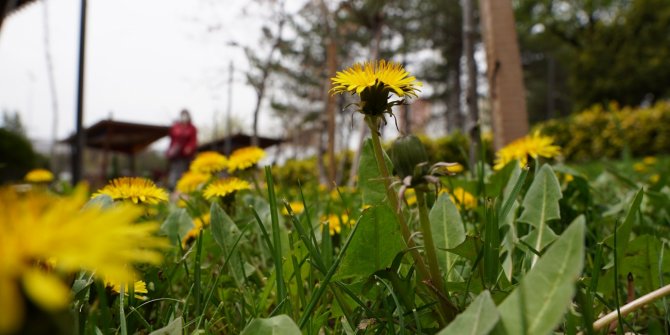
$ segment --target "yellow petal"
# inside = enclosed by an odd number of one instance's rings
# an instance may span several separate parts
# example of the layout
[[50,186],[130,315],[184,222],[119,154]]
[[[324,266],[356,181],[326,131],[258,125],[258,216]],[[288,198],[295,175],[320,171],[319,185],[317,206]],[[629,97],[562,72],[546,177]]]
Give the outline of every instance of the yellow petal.
[[55,311],[67,307],[70,299],[70,289],[56,276],[36,270],[33,270],[26,273],[23,278],[23,285],[26,292],[30,299],[45,310],[50,311]]
[[3,308],[3,312],[0,315],[0,333],[4,334],[9,333],[14,333],[20,325],[23,318],[24,310],[24,305],[18,288],[12,280],[7,278],[2,278],[0,281],[0,304]]

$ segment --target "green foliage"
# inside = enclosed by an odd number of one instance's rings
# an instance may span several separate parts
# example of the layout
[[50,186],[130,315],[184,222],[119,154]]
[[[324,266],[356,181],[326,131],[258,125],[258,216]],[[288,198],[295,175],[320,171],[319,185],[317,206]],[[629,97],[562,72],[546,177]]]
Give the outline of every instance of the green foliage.
[[519,285],[498,307],[501,320],[495,333],[502,334],[548,334],[557,326],[571,302],[574,291],[574,286],[582,270],[584,254],[585,219],[581,216],[565,231],[557,241],[539,260],[533,269],[524,276]]
[[529,114],[532,122],[563,115],[592,105],[617,101],[625,105],[638,105],[644,102],[654,102],[670,96],[670,67],[664,60],[670,57],[670,3],[664,0],[642,0],[638,1],[616,0],[590,0],[566,2],[558,0],[515,0],[515,15],[522,53],[526,86],[529,92],[528,98]]
[[26,138],[21,135],[8,130],[4,128],[0,128],[0,184],[12,181],[17,181],[22,180],[26,173],[30,170],[38,166],[43,160],[34,151],[31,144]]
[[260,318],[254,319],[241,333],[241,335],[298,335],[302,334],[300,330],[293,320],[288,315],[279,315],[266,319]]
[[546,135],[550,135],[555,139],[555,143],[561,147],[563,156],[569,161],[585,161],[606,158],[620,158],[627,153],[637,157],[657,155],[670,152],[670,103],[660,102],[650,107],[644,108],[620,107],[616,104],[610,104],[607,110],[600,105],[596,105],[582,112],[563,119],[550,120],[537,125],[537,129]]
[[498,322],[500,318],[498,311],[489,291],[484,291],[469,305],[467,309],[460,314],[448,327],[440,331],[437,335],[461,334],[482,335],[488,334]]

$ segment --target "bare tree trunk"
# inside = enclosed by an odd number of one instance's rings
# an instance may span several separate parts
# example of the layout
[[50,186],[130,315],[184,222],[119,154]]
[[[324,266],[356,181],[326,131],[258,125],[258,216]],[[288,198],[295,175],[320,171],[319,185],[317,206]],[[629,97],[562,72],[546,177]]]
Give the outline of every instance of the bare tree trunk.
[[447,96],[446,125],[447,132],[451,133],[457,130],[463,130],[463,116],[461,110],[461,104],[460,100],[461,96],[461,85],[460,80],[461,74],[460,63],[461,49],[459,48],[457,57],[451,57],[452,60],[448,60],[447,68],[447,85],[448,89]]
[[57,135],[59,115],[56,85],[50,48],[48,4],[46,0],[43,0],[43,12],[44,42],[45,58],[47,69],[48,80],[51,96],[52,110],[53,114],[51,135],[50,154],[51,169],[55,172],[60,172],[60,167],[56,166],[56,155]]
[[469,154],[470,166],[473,169],[477,161],[478,151],[480,144],[479,111],[478,106],[477,83],[477,74],[476,63],[474,59],[475,27],[474,22],[474,5],[472,0],[462,0],[463,22],[463,49],[465,57],[465,62],[467,74],[466,102],[467,116],[467,122],[466,129],[470,139],[470,150]]
[[511,0],[480,0],[480,8],[482,29],[487,53],[487,72],[489,83],[495,146],[498,149],[517,138],[524,136],[528,131],[528,121],[522,71],[513,10]]
[[258,131],[258,122],[260,110],[265,94],[267,83],[273,63],[273,58],[275,51],[279,48],[282,37],[283,29],[285,21],[283,2],[280,6],[280,15],[281,17],[279,21],[276,38],[261,69],[261,77],[256,88],[256,102],[253,114],[253,132],[251,140],[251,146],[259,146]]
[[329,93],[330,82],[330,78],[335,77],[337,70],[337,40],[336,36],[337,32],[336,28],[331,25],[332,19],[332,14],[323,0],[320,3],[326,28],[326,65],[328,74],[325,84],[325,93],[327,124],[327,130],[328,138],[327,145],[328,167],[328,181],[327,185],[329,189],[333,189],[336,178],[337,166],[335,155],[335,146],[336,140],[335,136],[336,118],[336,105],[335,96]]

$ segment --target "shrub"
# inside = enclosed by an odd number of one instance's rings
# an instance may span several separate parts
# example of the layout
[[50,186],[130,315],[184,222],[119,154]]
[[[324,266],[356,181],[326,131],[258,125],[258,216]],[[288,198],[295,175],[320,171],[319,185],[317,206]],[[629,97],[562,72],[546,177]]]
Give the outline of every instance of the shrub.
[[637,157],[648,156],[670,152],[670,102],[660,102],[648,108],[620,107],[614,103],[610,104],[607,109],[601,105],[596,105],[584,111],[566,118],[551,120],[541,123],[536,126],[542,133],[554,137],[556,144],[560,145],[565,159],[569,161],[586,161],[604,158],[619,158],[626,152]]
[[37,155],[34,151],[30,142],[25,137],[0,127],[0,184],[23,179],[24,175],[31,169],[37,167],[38,163],[43,163],[44,159]]

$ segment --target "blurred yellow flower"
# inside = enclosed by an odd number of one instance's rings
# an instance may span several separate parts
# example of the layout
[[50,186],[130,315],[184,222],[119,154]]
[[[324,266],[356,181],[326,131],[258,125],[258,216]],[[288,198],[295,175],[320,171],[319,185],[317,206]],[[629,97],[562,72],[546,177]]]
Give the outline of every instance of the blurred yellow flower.
[[649,177],[649,179],[650,183],[655,184],[659,182],[660,180],[660,174],[654,174]]
[[409,188],[405,191],[404,195],[408,206],[412,206],[416,204],[417,200],[415,192],[413,188]]
[[197,190],[199,186],[205,184],[209,179],[211,175],[193,171],[186,171],[181,177],[178,181],[176,185],[177,191],[184,193],[189,193],[193,192]]
[[526,165],[528,161],[528,156],[529,156],[536,160],[539,157],[552,158],[558,156],[560,153],[560,147],[553,144],[553,138],[541,135],[538,131],[533,134],[523,137],[512,142],[498,151],[496,154],[496,158],[494,168],[496,170],[502,169],[505,165],[514,160],[518,160],[522,167]]
[[463,165],[459,163],[455,163],[454,165],[450,165],[443,168],[444,171],[451,173],[456,174],[464,171],[464,167]]
[[215,197],[224,197],[233,194],[238,191],[243,190],[250,189],[250,185],[248,182],[235,177],[230,177],[226,178],[220,179],[208,185],[205,189],[203,194],[206,199],[211,199]]
[[567,183],[569,183],[573,181],[574,180],[574,176],[571,174],[565,174],[564,177],[564,181]]
[[126,200],[131,201],[136,204],[140,203],[155,204],[169,200],[167,191],[156,186],[153,181],[145,178],[137,177],[121,177],[110,181],[107,185],[93,194],[92,199],[100,195],[108,195],[114,200]]
[[[289,204],[292,210],[294,215],[297,215],[303,213],[305,208],[303,202],[297,201],[291,201]],[[289,215],[288,211],[286,207],[282,208],[282,215],[288,216]]]
[[438,194],[448,193],[452,202],[457,205],[463,209],[473,209],[477,207],[477,199],[470,193],[461,187],[457,187],[452,191],[450,192],[445,189],[441,189]]
[[205,152],[199,153],[191,163],[190,166],[190,170],[196,172],[208,174],[212,174],[226,169],[228,161],[226,157],[218,152],[212,151],[207,151]]
[[[134,288],[134,296],[136,299],[145,300],[147,299],[146,295],[148,292],[145,281],[140,280],[138,281],[134,281],[133,290]],[[106,286],[111,288],[112,291],[120,295],[121,283],[117,282],[106,281]],[[124,296],[129,296],[129,286],[126,282],[124,289]]]
[[342,224],[350,226],[354,223],[353,220],[350,220],[347,214],[338,215],[330,214],[329,216],[320,218],[323,225],[328,224],[329,226],[329,232],[331,236],[340,233],[342,228]]
[[234,151],[229,158],[228,163],[228,170],[231,174],[236,171],[241,171],[251,167],[257,164],[266,154],[264,150],[258,147],[246,147]]
[[332,94],[350,92],[362,95],[366,89],[379,89],[387,94],[392,92],[401,97],[406,95],[416,97],[417,87],[422,85],[414,76],[410,76],[401,64],[390,61],[380,60],[376,62],[355,63],[352,67],[336,73],[335,77],[331,79],[333,86],[331,90]]
[[633,168],[635,172],[642,173],[646,172],[647,170],[647,166],[642,162],[638,162],[634,164],[633,163]]
[[[143,214],[143,209],[129,204],[121,203],[113,207],[104,209],[96,206],[83,207],[87,199],[87,190],[79,186],[72,195],[60,198],[40,192],[31,192],[19,195],[11,189],[0,189],[0,272],[0,306],[13,306],[0,315],[0,333],[12,332],[22,322],[25,306],[21,293],[21,282],[29,299],[46,310],[63,309],[70,299],[69,286],[55,274],[73,274],[82,270],[94,272],[98,275],[120,281],[130,281],[135,275],[132,265],[136,263],[147,263],[158,264],[162,258],[160,249],[170,246],[165,239],[153,236],[160,226],[155,222],[138,224],[134,221]],[[43,264],[52,264],[50,272],[45,271]]]
[[647,165],[653,165],[657,163],[657,158],[653,156],[647,156],[643,158],[642,162]]
[[24,178],[25,182],[38,183],[48,183],[54,180],[54,176],[49,170],[43,169],[33,169],[26,174]]

